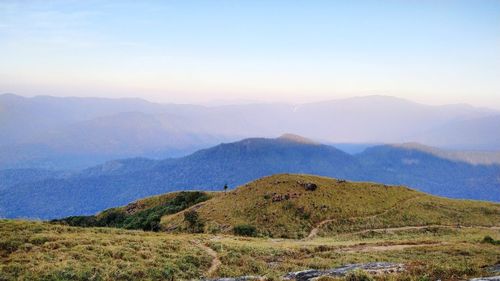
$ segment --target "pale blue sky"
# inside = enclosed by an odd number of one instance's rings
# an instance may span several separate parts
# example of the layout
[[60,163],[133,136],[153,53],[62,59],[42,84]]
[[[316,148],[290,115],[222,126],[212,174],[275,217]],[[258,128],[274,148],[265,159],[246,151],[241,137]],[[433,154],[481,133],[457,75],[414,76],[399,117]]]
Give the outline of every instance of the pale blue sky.
[[0,91],[28,95],[92,96],[125,97],[136,96],[163,102],[203,102],[220,99],[302,102],[369,94],[386,94],[433,104],[466,102],[470,104],[500,108],[500,0],[440,1],[397,0],[391,1],[280,1],[266,0],[228,1],[217,0],[209,1],[68,1],[12,1],[0,0]]

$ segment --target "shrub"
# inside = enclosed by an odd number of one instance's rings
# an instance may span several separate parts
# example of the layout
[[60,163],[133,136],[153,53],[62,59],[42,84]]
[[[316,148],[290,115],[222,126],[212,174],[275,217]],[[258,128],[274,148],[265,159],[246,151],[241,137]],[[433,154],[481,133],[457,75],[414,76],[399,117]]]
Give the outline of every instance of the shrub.
[[186,211],[184,214],[184,219],[189,225],[193,225],[197,223],[199,221],[199,217],[198,213],[194,210],[189,210],[191,211]]
[[105,211],[98,217],[97,226],[110,227],[120,227],[125,220],[126,216],[126,215],[123,211],[116,209],[111,209],[106,211]]
[[59,223],[66,224],[70,226],[71,226],[92,227],[97,226],[97,221],[95,217],[96,216],[72,216],[59,220],[51,220],[52,223]]
[[0,251],[4,251],[8,253],[11,253],[17,251],[18,248],[22,245],[23,245],[23,242],[19,240],[7,240],[3,241],[0,241]]
[[214,222],[209,222],[207,226],[207,232],[211,234],[216,234],[221,232],[221,226],[218,224]]
[[[58,220],[51,220],[52,223],[66,224],[71,226],[90,227],[113,227],[131,229],[141,229],[145,231],[159,231],[161,218],[162,216],[179,212],[201,202],[208,200],[209,198],[205,192],[180,192],[174,197],[167,200],[161,204],[132,214],[127,214],[120,208],[109,209],[96,216],[74,216],[65,218]],[[201,227],[203,230],[203,225],[198,223],[195,225],[198,233]]]
[[29,240],[30,243],[36,245],[41,245],[45,244],[45,243],[50,241],[49,237],[38,235],[31,237]]
[[127,217],[123,223],[123,228],[130,229],[141,229],[145,231],[159,231],[161,218],[164,215],[165,211],[163,206],[157,206],[137,213],[133,215]]
[[203,232],[204,225],[200,218],[199,219],[199,214],[194,210],[189,210],[184,213],[184,219],[188,224],[188,231],[192,232],[193,233],[199,233]]
[[162,272],[162,276],[164,279],[165,280],[171,281],[175,280],[175,270],[173,266],[169,264],[168,264],[166,265],[165,265]]
[[233,231],[235,235],[245,236],[249,236],[254,237],[257,235],[257,229],[253,226],[244,224],[242,225],[238,225],[233,228]]
[[[196,274],[196,273],[202,264],[202,261],[198,257],[190,255],[188,255],[182,257],[176,261],[176,264],[179,269],[183,274],[192,275]],[[180,278],[178,278],[182,280],[184,279]]]
[[482,241],[482,243],[486,243],[494,245],[500,245],[500,240],[496,240],[494,239],[490,236],[485,236]]

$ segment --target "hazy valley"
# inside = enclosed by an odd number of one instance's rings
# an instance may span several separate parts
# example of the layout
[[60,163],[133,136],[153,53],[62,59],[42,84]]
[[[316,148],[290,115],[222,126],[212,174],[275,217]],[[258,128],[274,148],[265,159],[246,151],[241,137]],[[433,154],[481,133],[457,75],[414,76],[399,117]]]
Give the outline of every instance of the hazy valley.
[[304,104],[251,104],[212,106],[152,103],[138,99],[64,98],[42,96],[27,98],[10,94],[0,95],[0,169],[15,168],[80,169],[99,164],[109,160],[132,157],[146,157],[158,159],[189,154],[201,148],[205,148],[224,142],[234,142],[245,138],[260,137],[272,138],[287,133],[302,135],[322,143],[372,144],[416,142],[445,149],[479,151],[500,151],[499,126],[500,111],[463,105],[429,106],[387,96],[371,96]]

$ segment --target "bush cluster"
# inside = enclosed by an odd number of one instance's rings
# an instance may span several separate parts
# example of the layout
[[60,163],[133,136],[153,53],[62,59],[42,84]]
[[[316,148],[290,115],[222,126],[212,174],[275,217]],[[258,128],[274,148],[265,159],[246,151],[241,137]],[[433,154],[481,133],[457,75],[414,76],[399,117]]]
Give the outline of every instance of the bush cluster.
[[184,220],[187,222],[188,226],[188,231],[194,233],[202,233],[204,230],[204,225],[203,221],[199,218],[199,214],[194,210],[189,210],[184,213]]
[[241,224],[243,225],[236,225],[233,229],[233,231],[235,235],[246,236],[254,237],[257,236],[257,229],[253,226],[245,224]]
[[74,216],[52,221],[54,223],[59,223],[72,226],[87,227],[113,227],[129,229],[141,229],[147,231],[159,231],[161,218],[162,216],[179,212],[201,202],[208,200],[209,198],[204,192],[180,192],[178,195],[157,206],[143,210],[133,214],[127,214],[122,208],[115,208],[107,210],[96,216]]
[[482,243],[486,243],[496,245],[500,245],[500,240],[496,240],[494,239],[490,236],[485,236],[482,241]]

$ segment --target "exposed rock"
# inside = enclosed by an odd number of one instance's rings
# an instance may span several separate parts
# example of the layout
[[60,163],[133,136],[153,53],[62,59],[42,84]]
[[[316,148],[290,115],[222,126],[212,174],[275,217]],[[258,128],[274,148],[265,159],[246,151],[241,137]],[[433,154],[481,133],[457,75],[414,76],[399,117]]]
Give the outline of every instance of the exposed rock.
[[[376,275],[400,272],[404,271],[404,265],[399,263],[377,262],[372,263],[358,264],[350,264],[327,270],[318,270],[312,269],[295,272],[290,272],[283,277],[284,280],[307,281],[313,281],[317,278],[323,276],[341,277],[346,275],[350,272],[359,269],[363,270],[369,274]],[[261,276],[243,276],[239,277],[210,279],[201,279],[204,281],[249,281],[266,280],[266,278]],[[489,281],[500,281],[500,279],[481,279],[475,280],[474,281],[488,280]]]
[[283,195],[273,195],[272,200],[272,202],[279,202],[285,200]]
[[284,183],[288,183],[290,181],[286,181],[285,180],[281,181],[274,181],[273,184],[276,185]]
[[344,275],[351,271],[359,269],[364,270],[364,271],[373,275],[392,273],[402,272],[405,270],[404,265],[399,263],[377,262],[371,262],[373,263],[359,264],[353,264],[344,266],[340,268],[336,269],[336,272],[340,272]]
[[490,272],[499,273],[500,273],[500,264],[496,264],[496,265],[490,267],[489,270]]
[[314,183],[303,183],[302,186],[306,189],[304,190],[311,191],[315,191],[317,189],[317,185]]
[[339,179],[338,178],[337,183],[346,183],[347,181],[343,179]]
[[305,281],[313,279],[313,278],[325,275],[329,275],[326,271],[310,269],[309,270],[305,270],[296,272],[291,272],[286,274],[283,278],[284,280],[288,280]]
[[299,194],[295,193],[279,194],[273,193],[273,195],[271,199],[272,202],[278,202],[291,199],[298,198],[299,196]]
[[470,281],[500,281],[500,276],[493,276],[491,277],[482,277],[478,278],[470,279]]
[[137,202],[136,202],[128,204],[125,208],[125,212],[129,215],[131,215],[143,209],[144,208],[144,204]]
[[371,262],[373,263],[357,264],[351,264],[345,265],[340,267],[327,270],[316,270],[312,269],[295,272],[291,272],[282,277],[286,280],[305,281],[310,281],[318,277],[324,276],[341,277],[346,275],[350,272],[359,269],[373,275],[377,275],[391,273],[395,273],[404,271],[404,265],[399,263],[377,262]]

